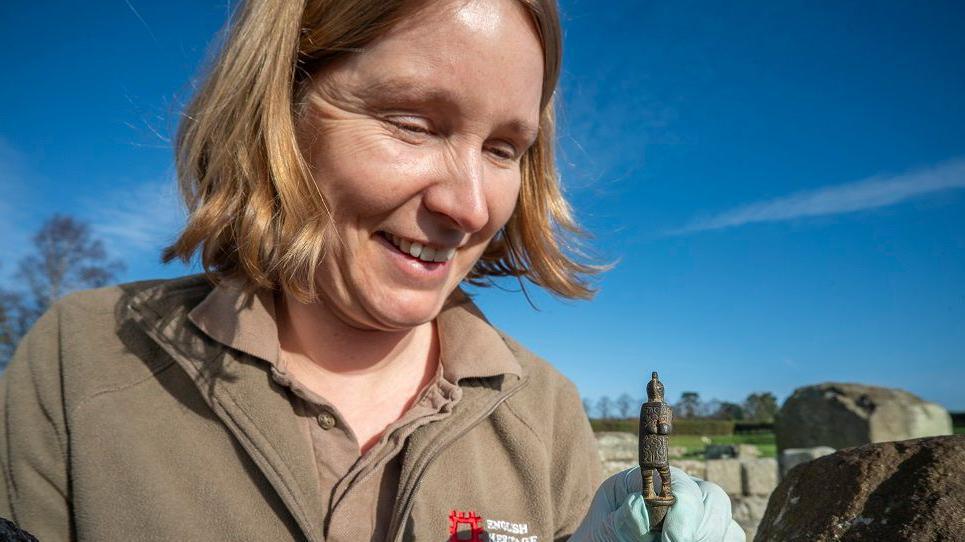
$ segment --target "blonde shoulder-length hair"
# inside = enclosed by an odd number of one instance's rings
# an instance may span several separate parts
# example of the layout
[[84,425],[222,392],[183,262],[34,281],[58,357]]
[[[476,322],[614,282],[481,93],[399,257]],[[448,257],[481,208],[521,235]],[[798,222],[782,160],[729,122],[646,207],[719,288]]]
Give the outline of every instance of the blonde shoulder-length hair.
[[[198,251],[203,268],[213,279],[238,278],[251,289],[283,287],[305,303],[318,299],[314,275],[332,235],[330,209],[315,185],[296,140],[295,119],[300,113],[300,98],[312,73],[327,63],[358,50],[385,33],[395,23],[425,3],[417,0],[262,0],[245,2],[232,18],[224,44],[185,111],[175,140],[178,182],[189,213],[187,225],[162,255],[165,262],[178,258],[188,262]],[[514,212],[505,227],[495,236],[465,280],[473,284],[487,286],[495,276],[524,277],[563,298],[591,298],[594,292],[587,279],[607,267],[580,262],[579,239],[588,235],[575,222],[569,205],[562,194],[554,162],[554,94],[561,64],[561,33],[556,0],[519,0],[531,15],[544,50],[544,75],[538,139],[521,159],[521,189]]]

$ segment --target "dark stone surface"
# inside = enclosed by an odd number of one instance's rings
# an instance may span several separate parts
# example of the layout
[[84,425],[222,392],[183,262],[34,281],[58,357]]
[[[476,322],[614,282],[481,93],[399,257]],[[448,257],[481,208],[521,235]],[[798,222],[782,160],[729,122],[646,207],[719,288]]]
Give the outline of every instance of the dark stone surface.
[[952,434],[951,417],[941,405],[925,401],[904,390],[849,383],[828,382],[796,389],[783,405],[775,422],[775,436],[779,450],[823,446],[839,449],[875,442],[895,441]]
[[873,444],[843,450],[794,467],[771,496],[766,511],[755,538],[755,542],[832,541],[965,541],[965,435],[958,435]]

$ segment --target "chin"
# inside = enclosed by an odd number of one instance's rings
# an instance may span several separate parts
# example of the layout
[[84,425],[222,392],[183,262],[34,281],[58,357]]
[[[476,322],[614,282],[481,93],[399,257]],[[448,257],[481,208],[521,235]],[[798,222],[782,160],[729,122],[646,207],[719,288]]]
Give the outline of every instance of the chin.
[[400,295],[387,295],[378,299],[370,299],[368,312],[380,325],[386,328],[398,330],[413,328],[431,321],[436,318],[441,310],[446,296],[439,292],[410,291]]

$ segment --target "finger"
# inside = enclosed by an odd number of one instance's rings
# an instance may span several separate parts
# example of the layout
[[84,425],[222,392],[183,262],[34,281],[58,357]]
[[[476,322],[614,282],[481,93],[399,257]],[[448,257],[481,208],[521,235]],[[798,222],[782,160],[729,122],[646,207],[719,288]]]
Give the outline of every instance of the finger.
[[742,528],[735,521],[731,520],[723,537],[723,542],[747,542],[746,534]]
[[622,473],[617,473],[606,480],[600,485],[593,498],[589,509],[583,522],[583,525],[601,525],[611,513],[617,510],[626,497],[625,491],[623,490]]
[[642,474],[639,466],[635,466],[622,472],[623,479],[622,482],[622,486],[627,495],[634,493],[640,493],[642,490]]
[[573,534],[570,540],[574,542],[603,542],[613,537],[607,534],[611,531],[609,527],[613,520],[611,516],[618,511],[617,505],[612,504],[612,490],[607,481],[602,484],[594,496],[589,509],[577,530]]
[[626,499],[619,509],[611,517],[613,524],[613,532],[618,534],[618,539],[622,542],[653,542],[656,538],[656,534],[650,532],[649,515],[643,497],[638,493],[632,493]]
[[667,542],[693,542],[702,519],[703,513],[703,495],[697,483],[681,470],[671,467],[671,487],[677,502],[670,508],[664,521],[662,541]]
[[701,520],[696,532],[696,541],[717,542],[721,540],[721,535],[727,531],[729,525],[732,521],[730,498],[719,485],[701,480],[696,483],[702,494],[703,512]]
[[671,488],[675,496],[679,492],[690,495],[696,496],[702,500],[702,493],[695,479],[691,478],[687,473],[680,469],[675,467],[670,467],[671,477]]
[[642,489],[642,475],[639,465],[614,474],[601,485],[609,489],[609,497],[612,511],[625,500],[628,495],[641,493]]

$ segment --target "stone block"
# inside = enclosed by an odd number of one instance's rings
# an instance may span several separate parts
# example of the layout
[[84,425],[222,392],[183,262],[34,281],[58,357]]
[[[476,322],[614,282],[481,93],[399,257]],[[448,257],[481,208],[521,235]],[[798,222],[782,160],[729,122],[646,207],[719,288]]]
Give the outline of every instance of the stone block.
[[795,448],[783,450],[780,454],[779,458],[780,476],[783,480],[789,470],[798,465],[835,452],[835,449],[825,446],[820,446],[809,448]]
[[743,494],[749,496],[767,496],[777,487],[778,481],[778,464],[776,459],[770,458],[761,458],[741,461],[741,467]]
[[700,460],[671,460],[670,462],[672,466],[680,469],[687,473],[689,476],[702,479],[706,479],[707,471],[705,462]]
[[962,513],[965,508],[965,434],[872,444],[845,449],[803,464],[791,470],[771,496],[755,540],[761,542],[854,540],[859,541],[910,541],[965,540],[965,524]]
[[852,447],[874,442],[885,442],[952,434],[952,423],[948,412],[939,405],[925,401],[904,390],[849,383],[824,383],[799,388],[786,400],[779,413],[775,425],[775,434],[779,450],[820,446],[828,446],[838,449]]
[[706,461],[707,480],[713,482],[718,485],[729,495],[742,495],[741,463],[736,459],[714,459]]
[[737,496],[731,497],[732,511],[732,517],[745,532],[747,541],[754,540],[758,526],[766,510],[768,499],[766,496]]
[[600,432],[595,434],[600,456],[603,462],[613,461],[630,462],[634,463],[637,462],[638,448],[638,441],[637,436],[632,433],[620,432]]
[[741,460],[750,459],[757,459],[760,455],[760,451],[757,446],[750,444],[737,444],[736,447],[736,457]]
[[636,461],[605,461],[602,463],[604,476],[608,477],[622,471],[638,465]]

